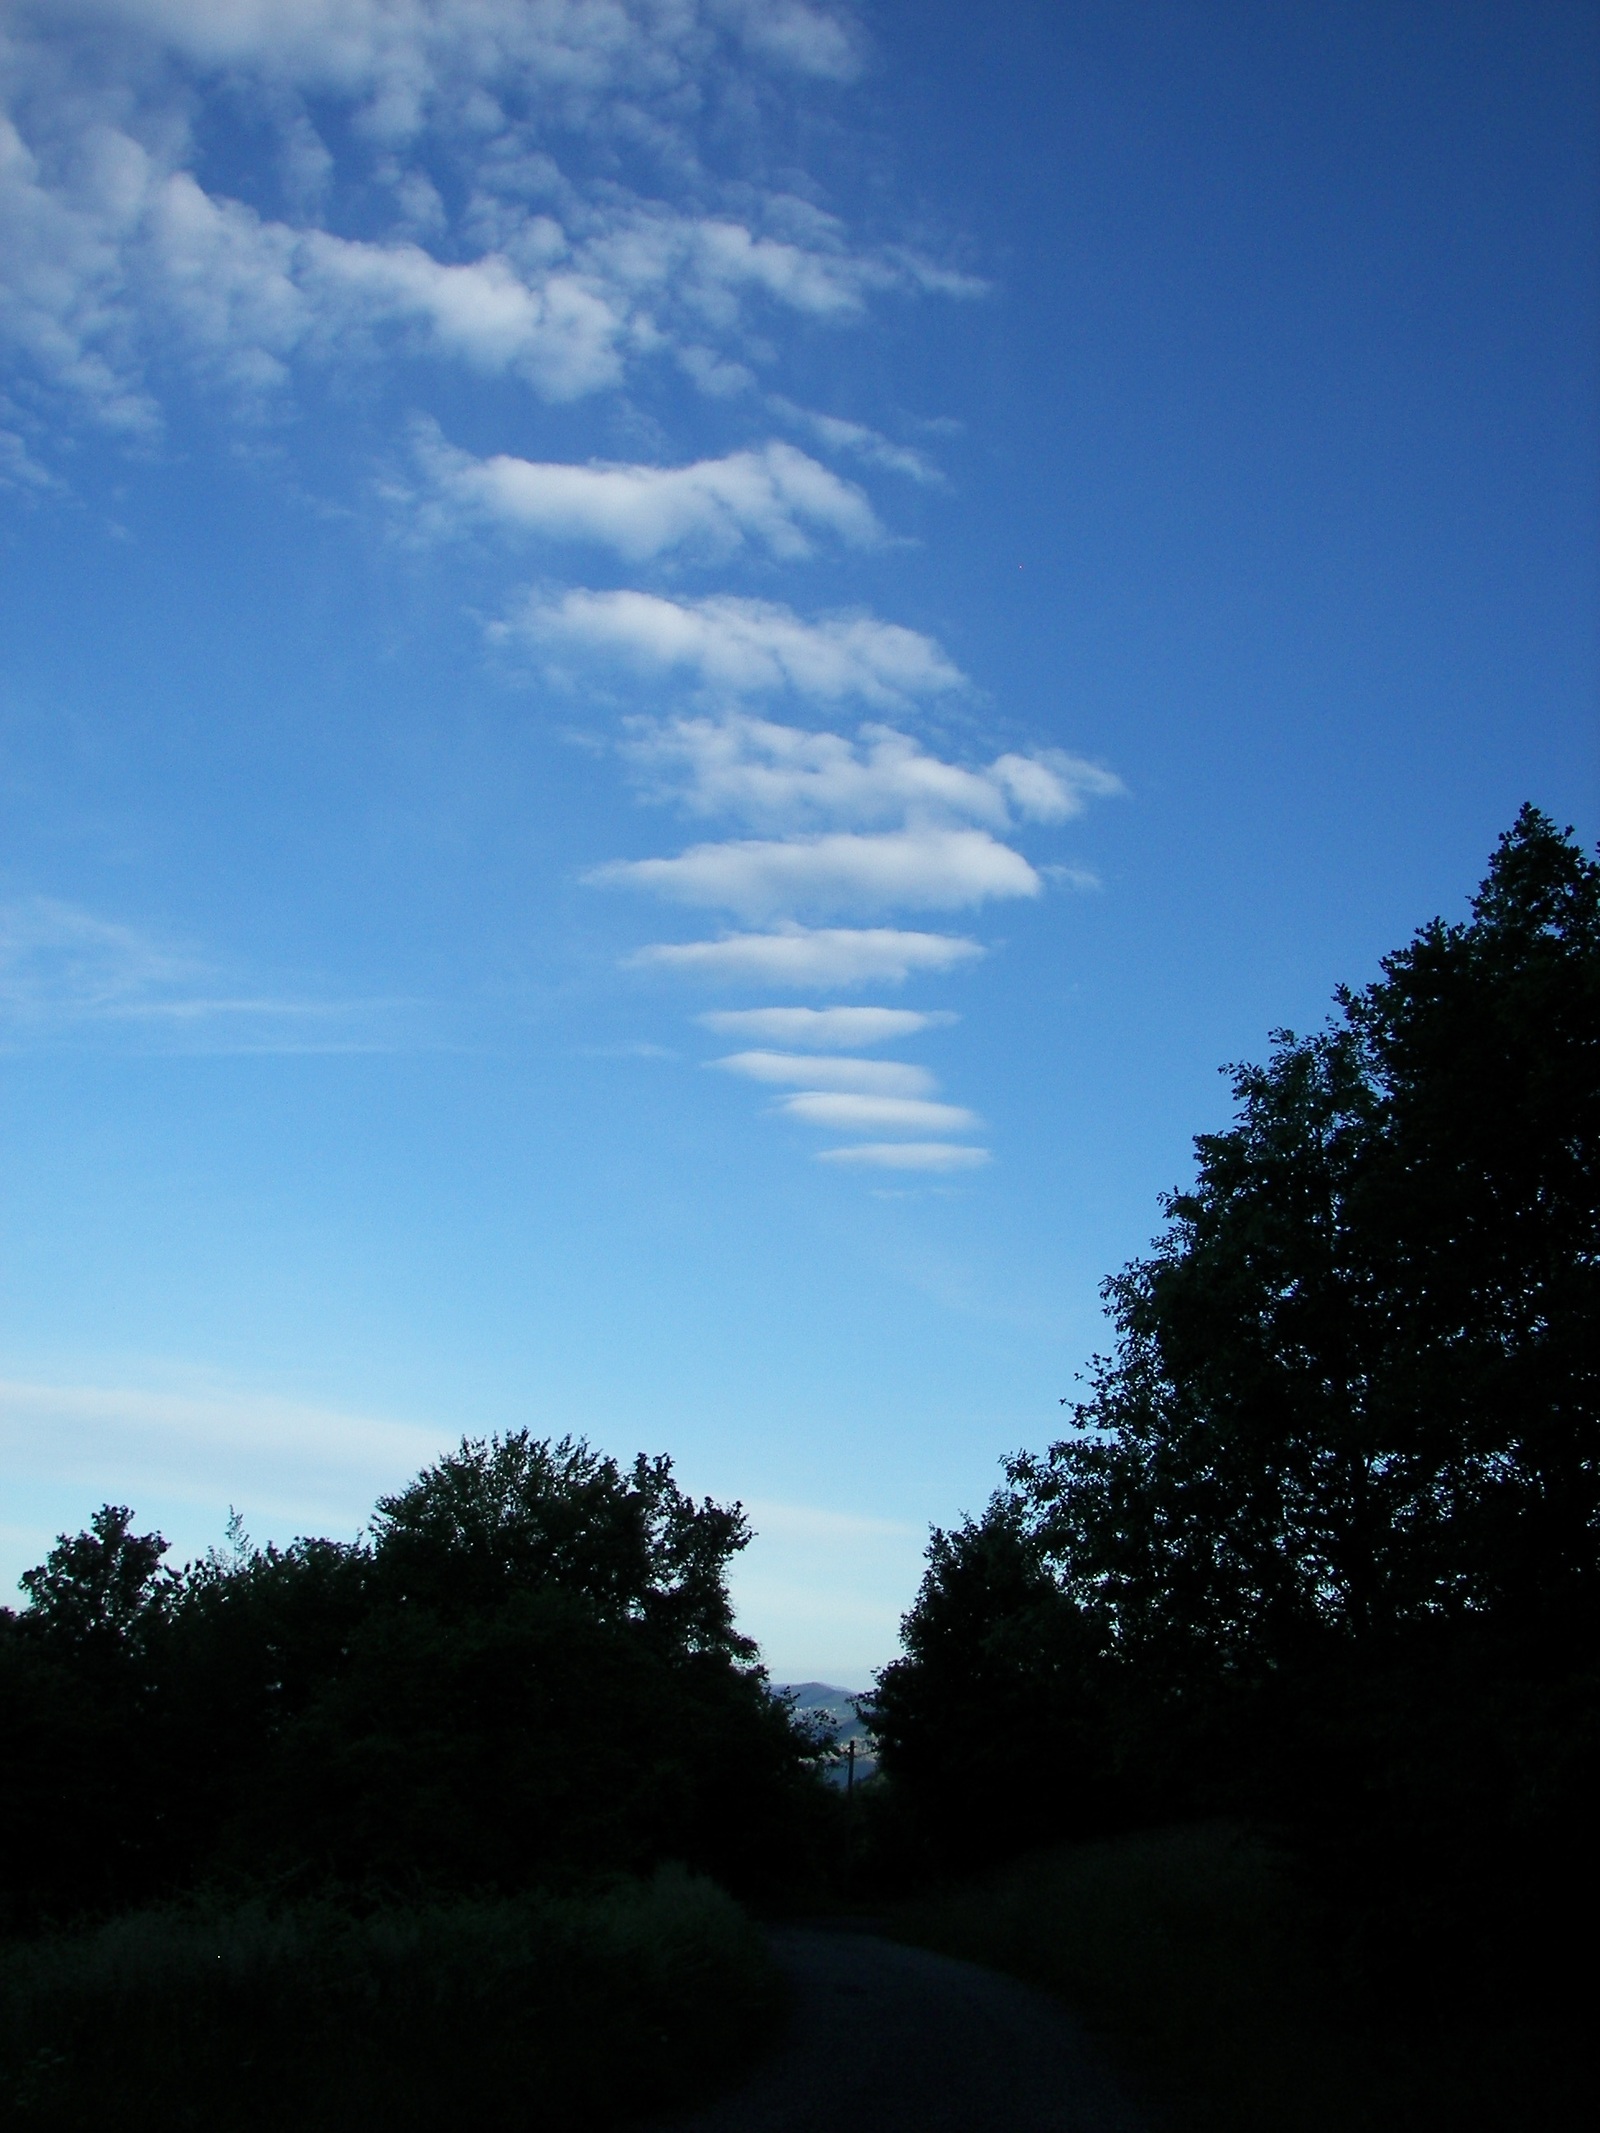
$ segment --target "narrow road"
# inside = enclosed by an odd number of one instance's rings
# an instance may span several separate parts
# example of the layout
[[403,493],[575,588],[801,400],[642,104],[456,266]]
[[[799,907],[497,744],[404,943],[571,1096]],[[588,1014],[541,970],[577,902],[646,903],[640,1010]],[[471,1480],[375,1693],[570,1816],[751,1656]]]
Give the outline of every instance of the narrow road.
[[870,2133],[1148,2133],[1148,2123],[1118,2090],[1077,2025],[1056,2003],[1020,1983],[972,1965],[847,1929],[786,1928],[773,1933],[774,1951],[792,1983],[793,2005],[786,2035],[743,2087],[710,2106],[663,2123],[658,2133],[843,2133],[856,2126]]

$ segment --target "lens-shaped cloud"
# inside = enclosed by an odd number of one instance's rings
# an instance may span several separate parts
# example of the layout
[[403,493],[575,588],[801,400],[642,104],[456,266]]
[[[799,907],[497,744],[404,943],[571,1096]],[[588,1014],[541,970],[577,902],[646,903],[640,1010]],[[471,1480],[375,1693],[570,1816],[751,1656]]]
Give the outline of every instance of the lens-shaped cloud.
[[886,1097],[914,1098],[931,1096],[938,1084],[928,1069],[908,1063],[751,1050],[710,1062],[718,1068],[761,1082],[815,1090],[849,1091]]
[[816,1160],[842,1165],[903,1171],[943,1173],[981,1168],[990,1161],[990,1151],[981,1147],[939,1142],[888,1142],[855,1144],[820,1151]]
[[754,983],[803,990],[831,990],[871,982],[901,982],[914,973],[940,973],[984,956],[982,945],[968,938],[889,928],[812,928],[791,924],[767,932],[728,935],[716,940],[648,945],[626,960],[634,968],[659,970],[726,983]]
[[1039,896],[1041,877],[1021,855],[981,830],[912,829],[875,835],[842,833],[784,840],[741,840],[696,846],[675,858],[610,863],[584,877],[592,884],[638,888],[676,902],[721,909],[752,919],[799,913],[813,916],[870,914],[891,909],[967,909],[993,899]]
[[980,1131],[982,1122],[975,1113],[960,1106],[905,1097],[809,1090],[782,1099],[782,1113],[808,1123],[840,1130],[942,1134]]
[[697,1017],[701,1024],[724,1036],[762,1040],[775,1045],[799,1046],[820,1051],[849,1050],[914,1035],[927,1028],[949,1024],[959,1018],[949,1011],[923,1012],[877,1006],[841,1006],[825,1008],[783,1007],[709,1011]]

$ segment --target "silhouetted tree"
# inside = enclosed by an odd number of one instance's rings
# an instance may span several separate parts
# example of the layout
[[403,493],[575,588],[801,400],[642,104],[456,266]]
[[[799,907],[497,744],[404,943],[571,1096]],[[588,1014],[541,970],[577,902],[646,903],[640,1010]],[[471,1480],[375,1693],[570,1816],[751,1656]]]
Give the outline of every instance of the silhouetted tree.
[[[1129,1788],[1172,1807],[1233,1798],[1323,1832],[1339,1827],[1344,1865],[1365,1850],[1379,1879],[1433,1846],[1439,1887],[1470,1845],[1510,1888],[1538,1853],[1576,1852],[1595,1770],[1600,1562],[1600,868],[1538,811],[1527,807],[1500,843],[1466,922],[1429,924],[1311,1038],[1280,1032],[1267,1064],[1234,1069],[1235,1124],[1198,1139],[1195,1183],[1167,1199],[1164,1234],[1103,1290],[1117,1337],[1059,1444],[1008,1462],[1008,1485],[978,1524],[934,1543],[922,1592],[906,1624],[907,1656],[881,1678],[886,1767],[910,1782],[933,1762],[917,1728],[938,1697],[955,1724],[993,1675],[996,1645],[1031,1635],[1044,1581],[1101,1640],[1105,1751]],[[1013,1557],[1030,1566],[1008,1602],[963,1611],[963,1583],[977,1563]],[[1063,1803],[1073,1800],[1083,1751],[1056,1768]]]

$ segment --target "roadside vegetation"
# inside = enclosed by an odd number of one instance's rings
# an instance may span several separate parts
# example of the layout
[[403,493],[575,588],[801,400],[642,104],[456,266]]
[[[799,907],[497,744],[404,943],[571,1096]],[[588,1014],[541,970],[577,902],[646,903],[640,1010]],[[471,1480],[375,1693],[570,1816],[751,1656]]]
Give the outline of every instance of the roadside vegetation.
[[1595,2077],[1590,2007],[1582,1970],[1554,2002],[1486,2012],[1478,1994],[1441,2007],[1423,1979],[1376,1970],[1341,1905],[1308,1894],[1292,1860],[1248,1824],[1209,1820],[1065,1845],[899,1898],[878,1915],[890,1935],[1010,1973],[1060,1996],[1082,2017],[1157,2126],[1181,2133],[1484,2133],[1580,2125],[1591,2112]]
[[725,1568],[748,1535],[741,1512],[682,1495],[664,1458],[621,1466],[578,1443],[515,1435],[463,1445],[378,1507],[362,1541],[254,1549],[236,1527],[226,1548],[171,1572],[163,1542],[111,1505],[25,1577],[28,1606],[0,1616],[0,1843],[7,1935],[0,1956],[0,2111],[19,2126],[265,2123],[596,2125],[726,2080],[766,2034],[777,1999],[765,1947],[736,1898],[768,1900],[808,1866],[831,1812],[814,1735],[777,1696],[732,1619]]
[[217,2126],[418,2129],[457,2125],[496,2129],[599,2127],[690,2098],[727,2080],[767,2039],[780,2006],[762,1936],[737,1904],[707,1881],[667,1870],[584,1895],[500,1896],[354,1908],[325,1900],[205,1899],[124,1914],[100,1925],[11,1945],[0,1973],[9,2094],[6,2121],[24,2130],[117,2125],[136,2133]]

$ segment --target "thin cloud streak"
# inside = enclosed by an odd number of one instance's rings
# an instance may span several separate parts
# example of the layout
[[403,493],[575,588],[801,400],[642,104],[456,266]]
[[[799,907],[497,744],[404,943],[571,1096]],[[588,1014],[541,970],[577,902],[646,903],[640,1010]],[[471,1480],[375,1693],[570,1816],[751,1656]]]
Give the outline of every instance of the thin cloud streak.
[[697,1018],[701,1025],[726,1036],[760,1039],[778,1045],[796,1045],[819,1051],[849,1050],[914,1035],[926,1029],[950,1024],[960,1018],[950,1011],[923,1012],[875,1006],[819,1008],[783,1007],[708,1011]]
[[991,1160],[990,1150],[977,1147],[935,1142],[889,1142],[857,1144],[819,1151],[815,1159],[837,1165],[917,1172],[944,1173],[981,1168]]
[[927,1097],[938,1087],[930,1070],[913,1064],[832,1056],[821,1057],[766,1051],[747,1051],[709,1062],[712,1066],[762,1083],[795,1086],[805,1089],[849,1091],[888,1097]]
[[961,937],[885,928],[809,928],[792,924],[768,933],[732,934],[715,940],[647,945],[626,959],[625,967],[666,972],[728,984],[776,985],[796,990],[833,990],[871,982],[899,983],[914,973],[941,973],[983,957],[986,951],[975,941]]

